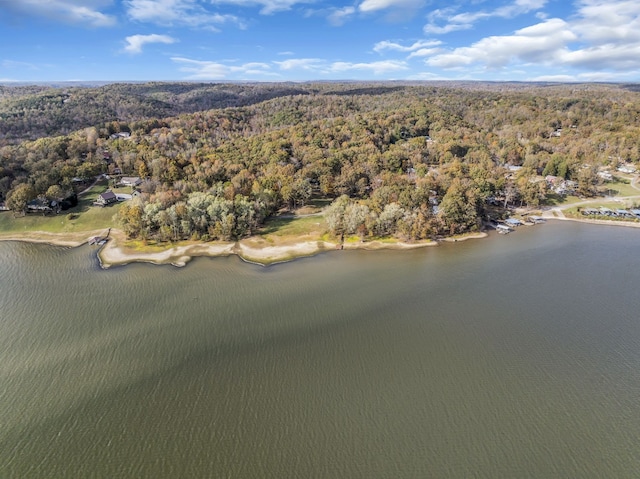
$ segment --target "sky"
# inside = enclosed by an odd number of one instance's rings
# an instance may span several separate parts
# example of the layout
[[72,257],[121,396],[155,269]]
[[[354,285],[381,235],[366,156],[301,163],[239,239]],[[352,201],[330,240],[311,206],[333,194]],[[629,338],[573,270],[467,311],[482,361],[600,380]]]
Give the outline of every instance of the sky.
[[0,0],[0,82],[93,81],[268,81],[353,80],[453,80],[589,82],[593,81],[640,82],[640,0],[340,0],[334,1],[312,0]]

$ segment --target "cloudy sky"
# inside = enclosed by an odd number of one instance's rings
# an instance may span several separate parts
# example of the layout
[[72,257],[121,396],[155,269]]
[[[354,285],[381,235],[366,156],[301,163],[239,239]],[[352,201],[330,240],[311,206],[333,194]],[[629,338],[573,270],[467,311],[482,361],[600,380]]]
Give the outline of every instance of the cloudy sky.
[[235,80],[280,81],[363,79],[456,80],[640,81],[640,0],[331,0],[0,0],[0,81],[42,81]]

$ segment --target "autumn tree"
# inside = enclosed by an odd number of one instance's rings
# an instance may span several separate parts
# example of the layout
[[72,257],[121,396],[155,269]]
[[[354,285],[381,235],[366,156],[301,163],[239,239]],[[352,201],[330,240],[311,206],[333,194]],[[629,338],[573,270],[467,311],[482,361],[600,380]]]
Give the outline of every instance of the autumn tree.
[[14,188],[8,193],[6,201],[6,206],[16,215],[20,214],[24,215],[26,211],[26,207],[28,202],[35,198],[35,193],[33,188],[30,184],[23,183]]

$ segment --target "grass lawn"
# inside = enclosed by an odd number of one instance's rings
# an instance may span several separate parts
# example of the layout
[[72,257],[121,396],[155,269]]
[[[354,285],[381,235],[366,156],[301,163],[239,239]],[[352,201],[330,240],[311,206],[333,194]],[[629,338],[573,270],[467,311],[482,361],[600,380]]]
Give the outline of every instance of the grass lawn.
[[43,231],[53,233],[63,233],[89,231],[101,229],[106,229],[115,225],[113,218],[121,205],[117,204],[104,208],[92,206],[92,204],[100,193],[104,192],[107,188],[106,184],[97,184],[81,197],[77,206],[53,216],[44,216],[36,214],[29,214],[25,216],[16,218],[11,211],[0,212],[0,233],[14,233],[28,231]]
[[327,228],[325,220],[322,216],[309,216],[297,218],[281,217],[272,218],[266,221],[264,226],[258,232],[259,235],[292,236],[297,236],[310,234],[321,233]]
[[600,187],[600,191],[608,195],[613,196],[636,196],[640,195],[640,191],[632,187],[629,182],[614,182],[608,183]]

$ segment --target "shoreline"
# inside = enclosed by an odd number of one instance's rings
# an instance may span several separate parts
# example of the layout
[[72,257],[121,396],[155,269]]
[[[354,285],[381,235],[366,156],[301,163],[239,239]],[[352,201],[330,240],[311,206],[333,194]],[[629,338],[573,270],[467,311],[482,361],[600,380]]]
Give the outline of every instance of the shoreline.
[[577,218],[562,216],[551,216],[543,216],[544,220],[549,220],[570,221],[589,224],[593,224],[607,226],[615,226],[635,228],[640,228],[640,223],[636,222],[628,221],[602,220],[585,218]]
[[[339,243],[320,240],[307,240],[273,245],[258,235],[235,242],[218,242],[206,243],[198,242],[176,245],[169,244],[158,247],[145,247],[138,249],[127,246],[125,234],[120,230],[112,228],[107,242],[96,251],[102,269],[138,262],[142,262],[160,265],[170,264],[177,267],[183,267],[195,257],[221,257],[236,255],[242,260],[246,262],[265,266],[311,256],[325,252],[339,250],[363,250],[367,251],[392,250],[405,250],[435,246],[441,243],[451,243],[489,237],[487,232],[477,232],[459,236],[441,238],[439,241],[428,240],[412,243],[375,240],[364,242],[346,242],[342,247]],[[104,235],[105,229],[93,231],[66,233],[52,233],[40,231],[30,231],[18,234],[16,233],[0,234],[0,241],[17,241],[46,244],[70,248],[86,245],[91,237]],[[571,221],[590,224],[640,228],[640,223],[574,218],[545,214],[545,220]]]
[[[265,266],[311,256],[325,252],[339,250],[360,250],[375,251],[387,249],[394,250],[405,250],[439,245],[437,241],[425,241],[413,243],[373,241],[345,243],[342,249],[339,243],[317,240],[305,240],[291,243],[271,244],[259,236],[250,237],[236,242],[215,242],[209,243],[195,242],[187,244],[173,245],[169,244],[158,247],[150,247],[138,249],[127,246],[125,234],[120,230],[112,228],[107,242],[97,249],[97,256],[102,269],[139,262],[161,265],[169,264],[181,268],[195,257],[221,257],[235,255],[246,262]],[[0,241],[16,241],[45,244],[62,247],[73,248],[87,244],[90,238],[106,234],[104,229],[92,231],[67,233],[52,233],[40,231],[32,231],[18,234],[14,233],[4,234],[0,233]],[[456,241],[487,236],[486,232],[462,237]]]

